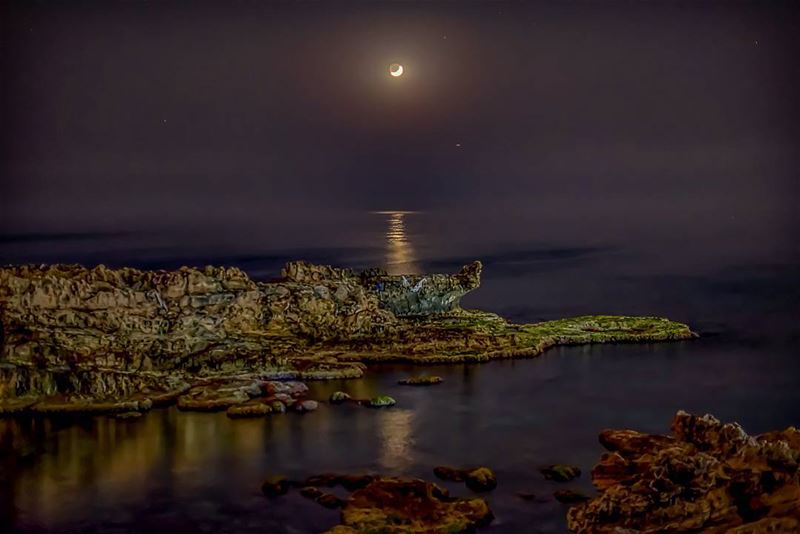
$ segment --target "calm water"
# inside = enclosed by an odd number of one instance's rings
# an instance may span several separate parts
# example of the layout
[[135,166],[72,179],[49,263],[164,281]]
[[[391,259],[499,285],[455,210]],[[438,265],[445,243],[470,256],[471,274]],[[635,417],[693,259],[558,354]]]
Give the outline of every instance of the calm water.
[[[628,313],[662,315],[689,323],[704,336],[697,341],[668,344],[557,348],[536,359],[467,366],[439,366],[430,370],[446,378],[443,385],[430,388],[404,388],[395,382],[417,369],[399,366],[374,367],[363,380],[312,384],[312,395],[322,399],[338,388],[360,395],[383,393],[396,397],[398,407],[383,411],[322,405],[314,414],[231,421],[222,414],[178,413],[174,408],[154,411],[134,422],[105,418],[0,420],[4,456],[1,489],[3,522],[22,531],[123,531],[127,530],[313,532],[335,525],[338,515],[295,495],[269,502],[258,491],[263,477],[276,472],[299,478],[324,471],[372,471],[430,477],[433,466],[485,464],[496,470],[500,487],[488,497],[497,518],[487,532],[565,532],[565,507],[551,500],[527,503],[514,495],[523,489],[547,498],[557,486],[541,479],[536,467],[551,462],[576,463],[587,473],[601,452],[595,436],[606,427],[625,427],[662,432],[677,409],[713,413],[723,419],[737,420],[753,433],[800,423],[800,372],[798,316],[800,266],[753,237],[723,231],[705,236],[700,244],[664,229],[626,230],[621,240],[590,232],[546,238],[553,233],[533,217],[499,221],[500,213],[480,218],[424,213],[344,214],[325,226],[296,222],[290,242],[277,231],[260,246],[217,235],[118,234],[12,235],[0,242],[0,261],[70,261],[162,267],[210,263],[236,264],[260,279],[276,275],[285,260],[298,257],[356,267],[383,263],[391,272],[452,271],[475,257],[485,261],[483,286],[463,301],[465,306],[494,310],[516,321],[535,321],[585,313]],[[591,490],[586,475],[569,487]],[[462,485],[451,485],[454,493],[465,494]]]

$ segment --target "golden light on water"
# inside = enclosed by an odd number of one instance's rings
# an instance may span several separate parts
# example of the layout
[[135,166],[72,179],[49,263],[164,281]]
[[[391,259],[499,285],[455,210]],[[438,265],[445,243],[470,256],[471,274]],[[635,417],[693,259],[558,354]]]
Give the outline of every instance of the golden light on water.
[[395,408],[381,413],[380,426],[380,434],[381,446],[379,462],[384,468],[391,470],[404,470],[414,463],[413,450],[413,441],[412,436],[414,413],[410,410],[404,410]]
[[420,274],[421,270],[418,264],[418,258],[409,238],[405,221],[406,217],[415,213],[407,211],[382,211],[374,213],[386,216],[388,226],[385,233],[386,245],[386,271],[391,275],[404,274]]

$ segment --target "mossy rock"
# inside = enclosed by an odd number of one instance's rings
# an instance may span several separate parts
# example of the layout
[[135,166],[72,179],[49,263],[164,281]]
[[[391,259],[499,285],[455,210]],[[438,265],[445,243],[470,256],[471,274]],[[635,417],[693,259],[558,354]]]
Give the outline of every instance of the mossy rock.
[[551,465],[540,467],[540,471],[546,479],[559,482],[567,482],[573,480],[581,475],[581,471],[578,467],[566,464],[553,464]]
[[486,492],[491,491],[497,487],[497,480],[493,471],[486,467],[480,467],[466,472],[464,479],[466,485],[470,490],[478,492]]
[[367,400],[367,406],[374,408],[381,408],[394,406],[396,403],[395,399],[389,396],[385,395],[380,395]]
[[329,402],[333,404],[340,404],[345,402],[351,400],[351,396],[345,392],[341,391],[334,391],[329,398]]

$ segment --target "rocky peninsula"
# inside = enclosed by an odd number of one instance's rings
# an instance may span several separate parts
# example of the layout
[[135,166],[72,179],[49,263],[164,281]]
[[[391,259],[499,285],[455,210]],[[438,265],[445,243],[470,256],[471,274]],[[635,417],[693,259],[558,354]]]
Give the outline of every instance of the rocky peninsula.
[[492,313],[460,308],[460,298],[480,285],[481,263],[474,262],[453,275],[391,276],[376,268],[360,272],[298,261],[287,263],[279,279],[259,283],[237,268],[207,267],[160,271],[68,265],[12,266],[0,270],[0,413],[109,412],[139,412],[174,401],[183,409],[224,409],[245,403],[273,403],[280,393],[288,400],[302,396],[302,385],[288,385],[288,393],[278,381],[360,377],[365,372],[365,363],[399,361],[418,363],[479,362],[499,358],[532,357],[555,345],[619,342],[651,342],[689,339],[695,336],[686,325],[655,317],[588,316],[531,324],[512,324]]

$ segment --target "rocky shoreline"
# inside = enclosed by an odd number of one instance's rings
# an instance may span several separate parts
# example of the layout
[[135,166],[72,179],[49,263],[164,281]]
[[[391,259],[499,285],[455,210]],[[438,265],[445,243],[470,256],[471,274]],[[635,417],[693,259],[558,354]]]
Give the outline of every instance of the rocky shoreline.
[[181,409],[227,409],[237,404],[274,402],[273,381],[362,377],[368,363],[396,361],[419,363],[481,362],[497,358],[533,357],[552,346],[589,343],[672,341],[696,337],[686,325],[655,317],[586,316],[534,324],[511,324],[493,313],[460,308],[460,297],[480,286],[481,263],[474,262],[453,275],[391,276],[376,268],[361,272],[290,261],[277,281],[255,282],[239,269],[214,267],[156,271],[70,265],[12,266],[0,270],[0,414],[139,412],[175,402]]

